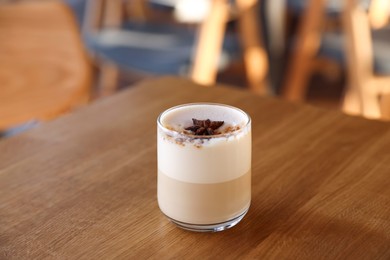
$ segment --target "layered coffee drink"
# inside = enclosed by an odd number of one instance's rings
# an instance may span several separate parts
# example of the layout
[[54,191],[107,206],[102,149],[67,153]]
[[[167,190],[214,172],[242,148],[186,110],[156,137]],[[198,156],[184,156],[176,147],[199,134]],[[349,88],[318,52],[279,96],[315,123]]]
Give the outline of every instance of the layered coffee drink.
[[220,104],[196,103],[174,107],[162,113],[158,119],[158,203],[162,212],[176,224],[186,229],[200,231],[220,231],[235,225],[243,218],[249,208],[251,199],[251,122],[249,116],[240,109]]

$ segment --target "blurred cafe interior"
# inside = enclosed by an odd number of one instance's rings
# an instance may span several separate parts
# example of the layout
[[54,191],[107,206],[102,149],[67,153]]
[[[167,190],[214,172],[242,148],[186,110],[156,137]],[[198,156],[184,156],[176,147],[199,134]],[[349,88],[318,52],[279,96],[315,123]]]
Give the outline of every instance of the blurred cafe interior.
[[2,138],[14,135],[108,97],[128,88],[140,81],[155,77],[170,75],[185,77],[207,87],[220,83],[250,92],[254,95],[275,97],[293,102],[305,103],[325,109],[341,111],[349,115],[385,121],[390,119],[390,31],[388,26],[390,10],[390,0],[235,0],[56,0],[0,0],[0,129]]

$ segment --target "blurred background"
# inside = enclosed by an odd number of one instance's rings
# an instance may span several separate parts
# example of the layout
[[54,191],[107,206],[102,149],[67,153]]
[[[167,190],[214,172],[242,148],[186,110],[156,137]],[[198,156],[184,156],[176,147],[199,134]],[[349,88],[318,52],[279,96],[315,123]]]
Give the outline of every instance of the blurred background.
[[5,137],[13,135],[108,96],[127,88],[138,81],[158,76],[171,75],[189,78],[204,86],[212,86],[218,83],[225,83],[257,95],[273,96],[293,102],[301,102],[328,109],[339,110],[348,114],[386,122],[390,117],[390,29],[388,25],[390,12],[390,1],[384,0],[188,0],[0,0],[0,136]]

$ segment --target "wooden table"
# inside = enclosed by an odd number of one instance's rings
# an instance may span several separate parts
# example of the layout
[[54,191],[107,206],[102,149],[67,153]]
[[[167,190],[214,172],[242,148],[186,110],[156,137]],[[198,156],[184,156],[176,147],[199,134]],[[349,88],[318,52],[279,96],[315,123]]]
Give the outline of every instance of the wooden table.
[[[292,104],[270,98],[262,98],[246,92],[222,87],[210,88],[199,87],[183,79],[168,77],[142,83],[137,86],[25,133],[0,142],[0,259],[126,259],[163,258],[225,259],[390,259],[390,124],[346,116],[338,112],[322,110],[308,106]],[[209,101],[229,104],[242,108],[250,114],[253,120],[252,206],[242,222],[231,229],[220,233],[195,233],[179,229],[168,221],[158,209],[156,197],[156,119],[159,113],[174,105],[196,101]]]

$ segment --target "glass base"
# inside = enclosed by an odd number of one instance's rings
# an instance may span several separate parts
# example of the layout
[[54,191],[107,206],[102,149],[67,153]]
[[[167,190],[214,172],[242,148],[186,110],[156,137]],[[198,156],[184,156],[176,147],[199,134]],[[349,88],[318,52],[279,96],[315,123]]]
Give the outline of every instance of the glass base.
[[246,214],[247,213],[249,208],[243,212],[243,213],[236,217],[232,219],[225,222],[218,223],[212,224],[191,224],[183,222],[178,221],[168,217],[172,222],[181,228],[186,230],[200,232],[216,232],[225,230],[230,228],[234,226],[239,223]]

